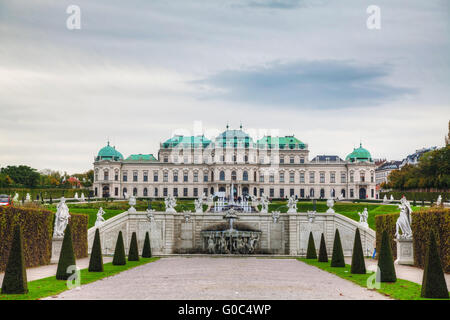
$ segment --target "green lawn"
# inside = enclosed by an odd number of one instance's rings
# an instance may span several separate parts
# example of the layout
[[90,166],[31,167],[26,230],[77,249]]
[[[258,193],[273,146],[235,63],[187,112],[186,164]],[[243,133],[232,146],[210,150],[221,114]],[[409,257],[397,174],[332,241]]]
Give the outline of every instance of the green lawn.
[[[395,283],[380,283],[380,289],[371,289],[383,294],[397,300],[439,300],[437,299],[429,299],[421,298],[421,285],[416,283],[401,279],[397,279]],[[350,265],[347,264],[345,268],[330,267],[330,262],[319,262],[313,259],[297,258],[300,261],[319,268],[323,270],[336,275],[342,278],[353,282],[363,287],[367,288],[367,279],[374,273],[360,274],[350,274]]]
[[[29,293],[18,295],[14,294],[4,295],[0,294],[0,300],[34,300],[50,296],[56,295],[64,291],[68,290],[66,281],[62,280],[56,280],[55,276],[41,279],[28,282],[28,287]],[[88,268],[80,270],[81,276],[81,285],[87,284],[119,273],[126,270],[158,260],[159,258],[155,257],[149,258],[143,258],[141,257],[139,261],[127,261],[127,264],[122,266],[115,266],[110,263],[104,264],[104,272],[88,272]]]

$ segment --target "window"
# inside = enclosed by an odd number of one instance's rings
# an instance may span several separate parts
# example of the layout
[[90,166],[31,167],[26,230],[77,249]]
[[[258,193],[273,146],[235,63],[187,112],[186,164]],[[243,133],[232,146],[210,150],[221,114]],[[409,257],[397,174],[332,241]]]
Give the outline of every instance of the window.
[[292,187],[290,190],[290,196],[294,196],[294,190]]
[[168,156],[164,156],[163,161],[163,162],[167,163],[168,161]]
[[269,182],[274,183],[274,175],[272,172],[269,176]]
[[280,172],[279,175],[279,181],[280,183],[284,183],[285,181],[284,172]]
[[342,172],[341,175],[341,183],[346,183],[346,176],[345,172]]
[[173,182],[178,182],[178,173],[179,172],[175,171],[173,173]]
[[350,189],[350,198],[353,198],[354,196],[354,190],[352,189]]
[[[154,191],[154,196],[157,197],[158,197],[158,188],[155,188]],[[166,190],[167,192],[167,187]]]
[[114,180],[117,181],[119,180],[119,176],[118,172],[115,172]]
[[220,171],[219,176],[220,176],[219,180],[220,178],[220,181],[225,181],[225,172],[224,171]]
[[168,172],[163,172],[163,182],[168,182]]
[[120,189],[116,187],[115,190],[115,196],[118,196],[119,190]]
[[248,173],[249,172],[245,171],[243,173],[243,181],[248,181]]
[[248,163],[248,157],[246,154],[244,158],[245,163]]
[[173,193],[174,197],[178,197],[178,188],[173,188]]
[[232,171],[231,175],[231,179],[234,181],[236,181],[236,171]]
[[168,188],[163,188],[163,196],[166,197],[167,197],[168,193]]
[[290,172],[289,175],[289,181],[290,183],[294,183],[295,181],[295,176],[294,172]]
[[[374,174],[375,173],[371,172],[371,181],[373,184],[374,180]],[[372,195],[372,197],[373,197],[373,196]]]
[[322,199],[325,198],[325,191],[322,187],[322,189],[320,189],[320,196]]
[[320,183],[325,183],[325,173],[324,172],[320,172]]
[[146,170],[143,174],[143,181],[146,182],[148,181],[148,173]]
[[336,173],[332,172],[330,174],[330,183],[335,183],[335,174]]
[[361,182],[365,182],[365,172],[360,172],[360,180]]
[[94,177],[94,181],[98,181],[98,173],[96,172]]
[[304,172],[300,172],[300,183],[305,183],[305,173]]
[[153,176],[154,176],[154,180],[153,178],[154,182],[158,182],[158,171],[154,171]]
[[309,183],[314,183],[315,177],[315,173],[314,172],[310,172]]
[[350,182],[353,183],[354,181],[354,176],[353,172],[350,172]]
[[185,156],[183,157],[183,161],[186,165],[188,162],[189,161],[188,156]]
[[183,196],[186,197],[188,196],[188,188],[184,188],[183,191]]
[[184,182],[188,182],[188,172],[184,172],[183,175],[183,180]]
[[145,188],[143,190],[143,196],[146,197],[148,196],[148,190],[149,189]]
[[179,157],[175,156],[174,155],[173,160],[174,163],[178,163],[178,158]]
[[259,178],[259,182],[264,182],[264,175],[261,173],[260,172]]
[[198,172],[194,172],[193,175],[193,182],[198,182]]
[[208,197],[208,188],[204,188],[203,191],[206,197],[207,195]]
[[313,198],[314,198],[314,190],[312,187],[310,190],[310,197]]
[[[256,183],[257,179],[257,174],[255,170],[254,172],[254,180]],[[255,196],[256,196],[256,195],[255,194]]]
[[138,180],[138,174],[136,170],[134,173],[133,171],[133,182],[137,182]]
[[133,188],[133,196],[137,196],[137,191],[138,193],[137,189],[138,188]]
[[303,188],[301,189],[300,190],[300,197],[303,198],[304,198],[305,194],[305,190]]
[[295,159],[294,156],[290,156],[290,164],[294,164]]
[[280,190],[280,198],[284,198],[285,194],[284,196],[284,190],[282,187]]
[[125,194],[129,191],[127,191],[127,188],[123,188],[122,194],[125,198]]
[[104,180],[107,181],[109,180],[109,171],[104,171]]
[[198,188],[194,188],[193,191],[193,196],[196,197],[198,196]]
[[214,182],[214,171],[211,171],[211,182]]
[[275,189],[271,188],[269,190],[269,195],[272,199],[274,196],[274,190]]
[[264,193],[264,188],[260,188],[259,192],[260,190],[260,195],[261,197]]
[[260,162],[262,164],[264,164],[264,157],[260,157],[259,163]]
[[127,173],[123,173],[123,181],[126,182],[127,182]]
[[208,181],[208,173],[206,172],[205,171],[203,181],[206,182]]
[[371,189],[371,197],[374,198],[374,189]]
[[284,157],[280,157],[280,162],[278,163],[283,164],[284,164]]
[[304,158],[302,158],[304,157],[300,158],[300,163],[303,164],[304,162]]

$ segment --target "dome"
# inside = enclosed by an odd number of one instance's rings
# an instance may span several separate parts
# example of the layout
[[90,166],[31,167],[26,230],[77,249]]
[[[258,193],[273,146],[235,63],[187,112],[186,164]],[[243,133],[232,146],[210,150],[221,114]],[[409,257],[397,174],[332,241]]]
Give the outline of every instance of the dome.
[[351,162],[360,161],[367,161],[371,162],[374,160],[372,160],[370,152],[366,149],[362,147],[362,144],[360,144],[360,147],[353,150],[353,152],[348,155],[347,154],[346,160]]
[[113,160],[117,161],[119,160],[123,160],[123,155],[115,149],[115,147],[110,146],[109,142],[108,140],[107,146],[103,147],[98,153],[96,160]]
[[239,130],[230,130],[227,124],[226,131],[217,136],[215,140],[217,146],[224,147],[243,147],[248,148],[249,146],[253,146],[254,143],[252,138],[247,133],[242,130],[242,124]]

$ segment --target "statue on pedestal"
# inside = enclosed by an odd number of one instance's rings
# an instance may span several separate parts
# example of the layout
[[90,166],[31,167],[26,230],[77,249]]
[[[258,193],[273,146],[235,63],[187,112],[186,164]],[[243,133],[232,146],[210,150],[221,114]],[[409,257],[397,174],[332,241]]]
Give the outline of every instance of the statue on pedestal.
[[81,197],[80,200],[81,202],[85,202],[85,197],[84,193],[81,193]]
[[26,196],[25,202],[31,202],[31,197],[29,193],[27,193]]
[[383,199],[383,203],[388,203],[388,200],[386,195],[384,195]]
[[298,200],[293,196],[290,196],[288,202],[287,207],[288,205],[288,209],[289,208],[287,212],[290,213],[297,213],[297,204]]
[[362,213],[358,212],[359,217],[360,215],[360,219],[359,223],[362,227],[366,228],[370,227],[368,225],[367,219],[368,221],[368,213],[367,208],[364,208],[363,212]]
[[273,211],[272,214],[273,223],[277,223],[280,215],[280,211]]
[[59,238],[64,236],[64,232],[68,223],[70,216],[69,209],[65,202],[65,198],[61,196],[61,199],[57,206],[57,211],[55,215],[55,221],[53,237],[55,238]]
[[103,216],[105,213],[101,206],[97,213],[97,219],[95,223],[96,228],[97,227],[101,225],[105,222],[105,218],[104,220]]
[[203,200],[206,198],[205,193],[202,194],[202,195],[197,198],[194,202],[196,213],[203,213]]
[[[396,231],[395,236],[399,239],[411,239],[412,237],[411,222],[411,214],[412,210],[410,204],[406,199],[404,195],[401,199],[400,204],[398,207],[400,208],[400,215],[396,223]],[[401,235],[399,232],[401,229]]]
[[164,201],[166,209],[165,213],[176,213],[175,207],[176,205],[176,200],[173,196],[169,195],[165,198],[165,200]]
[[308,211],[310,210],[307,211],[308,221],[310,223],[314,223],[316,215],[316,211]]
[[268,213],[268,206],[270,203],[270,201],[269,201],[267,196],[264,194],[262,194],[260,200],[260,204],[261,202],[262,207],[260,212],[263,213]]
[[439,195],[436,202],[436,206],[441,206],[442,202],[442,197],[443,196]]

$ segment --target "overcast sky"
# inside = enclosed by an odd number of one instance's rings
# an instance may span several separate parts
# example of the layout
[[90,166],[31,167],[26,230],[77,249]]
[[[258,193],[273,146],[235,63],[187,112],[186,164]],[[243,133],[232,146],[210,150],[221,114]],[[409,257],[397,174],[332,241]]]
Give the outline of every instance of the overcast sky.
[[[177,132],[190,134],[202,131],[209,135],[223,131],[228,121],[231,128],[238,128],[242,121],[244,129],[261,136],[267,130],[278,130],[280,134],[292,134],[310,146],[311,158],[317,154],[336,154],[344,158],[361,141],[374,158],[400,159],[424,146],[443,146],[450,116],[450,1],[283,0],[246,0],[60,1],[2,0],[0,4],[0,166],[24,164],[40,169],[49,168],[73,173],[90,169],[95,155],[108,139],[126,157],[132,153],[158,153],[159,144]],[[81,30],[68,30],[66,8],[73,3],[81,8]],[[368,30],[366,8],[371,4],[381,7],[381,30]]]

